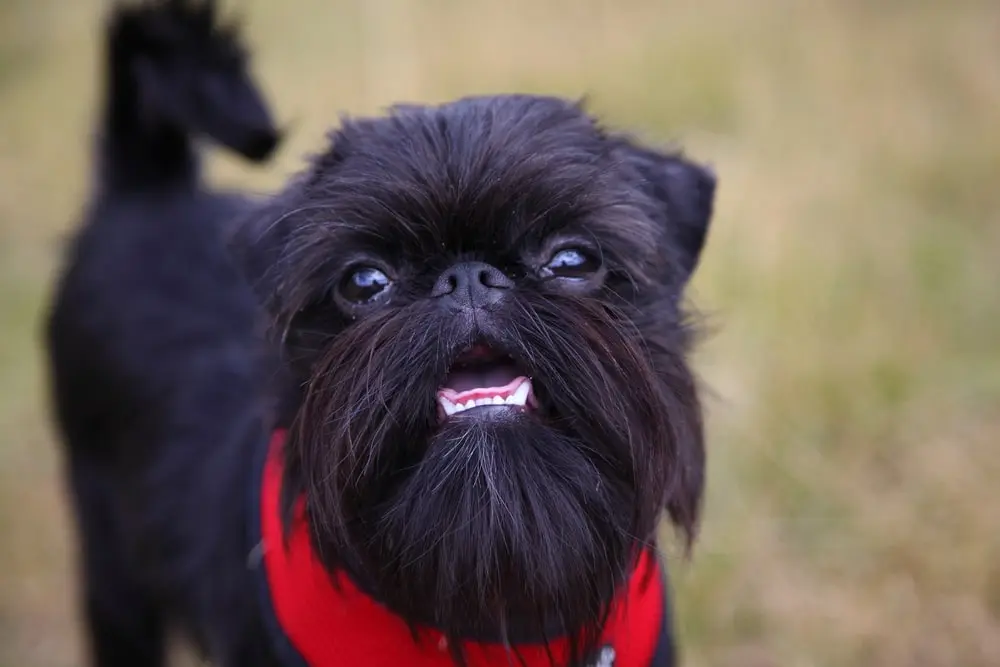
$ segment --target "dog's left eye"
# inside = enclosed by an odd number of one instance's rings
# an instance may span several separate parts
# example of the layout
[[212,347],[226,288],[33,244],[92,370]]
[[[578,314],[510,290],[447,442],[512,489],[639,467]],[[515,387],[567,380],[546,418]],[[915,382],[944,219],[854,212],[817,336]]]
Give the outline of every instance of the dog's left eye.
[[555,253],[545,266],[543,273],[549,277],[555,277],[575,279],[583,279],[599,270],[600,262],[594,255],[587,251],[577,248],[565,248]]
[[355,304],[365,304],[389,288],[391,281],[385,273],[373,267],[361,267],[348,274],[340,284],[339,289],[342,296],[345,300]]

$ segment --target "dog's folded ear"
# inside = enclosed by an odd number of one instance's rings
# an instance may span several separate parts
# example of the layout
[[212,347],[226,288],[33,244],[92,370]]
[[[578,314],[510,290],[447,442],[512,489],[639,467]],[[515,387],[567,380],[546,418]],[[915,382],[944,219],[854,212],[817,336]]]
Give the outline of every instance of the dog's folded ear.
[[624,160],[636,172],[641,182],[640,187],[659,209],[657,217],[663,220],[675,245],[684,281],[688,280],[697,266],[713,213],[717,179],[715,173],[707,166],[695,163],[679,153],[663,152],[642,146],[630,139],[624,139],[621,145]]

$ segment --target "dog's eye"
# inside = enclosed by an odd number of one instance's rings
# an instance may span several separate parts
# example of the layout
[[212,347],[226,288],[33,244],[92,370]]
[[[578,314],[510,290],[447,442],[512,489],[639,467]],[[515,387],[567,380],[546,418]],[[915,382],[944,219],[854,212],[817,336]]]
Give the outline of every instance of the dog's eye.
[[391,281],[385,273],[373,267],[361,267],[348,274],[342,281],[339,288],[342,297],[349,302],[356,304],[367,303],[389,288]]
[[554,277],[576,279],[583,279],[599,270],[600,262],[594,255],[587,251],[577,248],[567,248],[557,251],[544,268],[544,274],[549,277]]

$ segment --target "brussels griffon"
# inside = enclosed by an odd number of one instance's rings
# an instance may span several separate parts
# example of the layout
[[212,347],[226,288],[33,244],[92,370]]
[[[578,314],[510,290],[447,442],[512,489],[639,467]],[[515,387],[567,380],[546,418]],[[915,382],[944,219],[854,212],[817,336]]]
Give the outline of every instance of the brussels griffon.
[[[70,475],[85,548],[85,588],[95,667],[162,665],[162,628],[175,624],[222,667],[505,665],[661,666],[674,664],[668,597],[655,547],[656,526],[666,513],[690,544],[696,536],[704,473],[702,418],[696,383],[687,361],[694,334],[682,298],[702,249],[713,209],[715,176],[679,154],[644,147],[631,137],[604,129],[579,104],[545,96],[470,97],[439,106],[398,106],[380,118],[344,121],[323,153],[281,192],[237,219],[229,248],[215,235],[193,233],[194,217],[176,208],[175,228],[148,219],[150,234],[190,238],[186,257],[149,253],[119,262],[134,272],[194,277],[198,285],[181,295],[162,282],[131,280],[113,286],[123,308],[107,316],[115,352],[54,358],[57,369],[86,358],[94,386],[63,385],[62,404],[83,406],[69,420]],[[103,380],[114,386],[116,403],[81,400]],[[268,372],[272,352],[281,359],[279,375]],[[127,306],[162,294],[136,313]],[[273,417],[265,407],[269,397],[281,402]]]
[[243,225],[235,246],[272,323],[291,377],[281,471],[284,526],[304,525],[310,548],[327,572],[348,572],[347,578],[411,626],[437,628],[461,660],[461,638],[486,638],[508,646],[550,646],[561,637],[557,659],[574,664],[603,645],[623,654],[605,635],[617,596],[649,549],[664,509],[689,542],[695,537],[703,482],[704,454],[700,403],[687,358],[693,335],[681,300],[706,238],[714,200],[715,175],[681,156],[642,147],[632,138],[605,130],[577,104],[554,98],[515,95],[464,99],[437,107],[397,106],[384,118],[346,121],[310,169]]

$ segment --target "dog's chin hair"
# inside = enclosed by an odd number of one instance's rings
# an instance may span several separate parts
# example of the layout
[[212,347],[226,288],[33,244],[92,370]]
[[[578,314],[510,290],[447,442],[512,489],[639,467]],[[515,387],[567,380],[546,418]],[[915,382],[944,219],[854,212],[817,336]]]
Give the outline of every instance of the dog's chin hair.
[[455,344],[470,333],[418,304],[363,319],[318,345],[303,399],[289,435],[286,455],[285,512],[296,497],[304,496],[314,545],[327,568],[344,567],[359,574],[384,603],[412,624],[431,624],[453,638],[483,634],[510,641],[526,634],[547,639],[563,633],[580,637],[573,654],[591,645],[609,604],[641,547],[651,541],[665,506],[688,536],[693,533],[701,480],[687,471],[700,470],[701,428],[694,383],[680,354],[644,341],[626,315],[596,300],[526,296],[492,316],[494,337],[530,370],[543,401],[541,412],[480,421],[463,417],[439,425],[434,395],[454,356]]
[[[385,502],[371,509],[369,520],[374,530],[367,551],[392,604],[405,616],[424,620],[455,635],[495,636],[498,626],[522,637],[575,632],[599,620],[629,568],[633,539],[629,532],[631,492],[608,483],[576,443],[550,428],[517,420],[496,420],[469,426],[456,423],[447,426],[435,437],[418,467]],[[426,600],[434,600],[433,617],[427,618]]]

